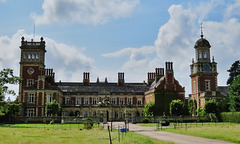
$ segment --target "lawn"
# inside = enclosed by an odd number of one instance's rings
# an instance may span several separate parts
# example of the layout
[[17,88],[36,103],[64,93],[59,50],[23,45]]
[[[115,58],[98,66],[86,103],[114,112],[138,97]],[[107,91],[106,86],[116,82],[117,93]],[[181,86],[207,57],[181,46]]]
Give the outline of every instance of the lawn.
[[[107,130],[102,128],[95,124],[93,129],[89,130],[83,128],[84,126],[80,124],[55,124],[51,125],[41,124],[17,124],[15,125],[4,125],[0,126],[0,134],[1,144],[7,144],[11,143],[16,144],[31,144],[43,144],[41,143],[48,144],[58,143],[71,144],[77,143],[96,144],[109,144],[109,135]],[[161,141],[130,132],[127,132],[126,135],[120,136],[120,144],[159,144],[167,144],[168,142]],[[118,130],[112,130],[111,135],[113,140],[113,144],[115,143],[119,143],[118,138]]]
[[187,124],[187,126],[184,122],[183,124],[177,126],[176,130],[172,127],[163,130],[167,131],[180,134],[195,136],[207,138],[214,139],[222,140],[236,143],[240,143],[240,124],[226,123],[197,123]]

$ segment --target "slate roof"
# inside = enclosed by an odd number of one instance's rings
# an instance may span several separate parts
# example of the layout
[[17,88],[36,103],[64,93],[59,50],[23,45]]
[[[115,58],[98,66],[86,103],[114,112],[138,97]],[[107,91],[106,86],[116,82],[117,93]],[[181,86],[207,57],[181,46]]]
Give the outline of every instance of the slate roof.
[[228,87],[226,86],[219,86],[217,87],[217,91],[219,91],[220,92],[222,96],[228,96]]
[[87,86],[83,85],[83,83],[69,83],[60,82],[62,83],[57,83],[58,87],[64,92],[76,93],[82,93],[80,92],[89,93],[102,93],[106,92],[111,93],[143,93],[148,90],[149,90],[149,86],[145,85],[147,84],[139,83],[125,83],[124,86],[118,86],[118,84],[116,83],[89,83],[91,84]]

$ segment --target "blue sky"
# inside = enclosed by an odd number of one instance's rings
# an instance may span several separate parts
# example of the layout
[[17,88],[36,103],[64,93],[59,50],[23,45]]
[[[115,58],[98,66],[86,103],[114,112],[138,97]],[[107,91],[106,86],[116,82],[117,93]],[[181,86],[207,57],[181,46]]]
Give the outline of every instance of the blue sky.
[[[33,1],[25,0],[0,0],[0,16],[1,20],[0,27],[0,69],[8,67],[13,68],[16,75],[19,75],[19,55],[20,51],[19,47],[22,35],[29,41],[33,38],[34,26],[35,21],[35,35],[34,40],[38,41],[42,35],[47,43],[46,64],[46,68],[53,68],[56,74],[56,81],[82,81],[82,76],[83,72],[90,72],[91,81],[95,82],[98,76],[102,82],[107,77],[109,82],[117,82],[117,72],[125,72],[125,82],[140,82],[147,81],[147,72],[152,72],[157,67],[164,67],[165,61],[172,61],[174,64],[175,77],[186,90],[186,97],[191,92],[190,70],[191,59],[195,57],[194,48],[194,44],[200,37],[200,24],[203,23],[203,27],[204,37],[211,43],[211,56],[215,56],[215,60],[218,64],[218,85],[225,85],[228,77],[227,70],[235,60],[239,60],[240,18],[240,0],[193,0],[191,1],[185,0],[100,0],[37,0]],[[16,86],[12,88],[18,90]]]

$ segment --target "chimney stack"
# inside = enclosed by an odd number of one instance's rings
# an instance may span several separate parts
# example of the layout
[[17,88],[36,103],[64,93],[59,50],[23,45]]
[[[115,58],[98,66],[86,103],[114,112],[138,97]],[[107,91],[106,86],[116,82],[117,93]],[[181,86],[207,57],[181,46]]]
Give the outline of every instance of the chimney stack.
[[174,83],[173,67],[173,62],[168,62],[164,63],[166,64],[166,82],[170,84],[170,83]]
[[164,68],[156,68],[155,71],[155,78],[156,82],[162,77],[164,76]]
[[118,84],[119,86],[123,86],[125,81],[124,80],[124,73],[123,72],[119,72],[118,75]]
[[89,76],[90,78],[90,73],[88,72],[84,72],[83,75],[83,83],[86,87],[86,85],[90,85],[90,80]]
[[155,75],[157,75],[153,72],[148,72],[148,86],[149,84],[150,86],[155,79]]

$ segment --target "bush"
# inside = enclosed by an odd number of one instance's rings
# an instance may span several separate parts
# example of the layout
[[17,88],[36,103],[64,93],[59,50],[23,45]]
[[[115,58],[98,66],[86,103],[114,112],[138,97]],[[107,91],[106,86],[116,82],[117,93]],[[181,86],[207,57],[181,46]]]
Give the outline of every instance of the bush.
[[142,123],[149,123],[149,119],[148,118],[144,118],[142,121]]
[[87,129],[92,129],[93,125],[93,123],[92,119],[89,118],[85,120],[87,121],[84,122],[84,128]]
[[223,121],[224,122],[233,122],[240,123],[240,112],[223,112],[221,113],[221,117]]
[[169,126],[170,125],[170,121],[169,120],[164,118],[164,119],[159,120],[161,121],[165,121],[165,123],[161,123],[162,126]]
[[49,124],[54,124],[54,120],[51,120]]

